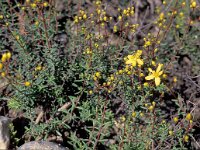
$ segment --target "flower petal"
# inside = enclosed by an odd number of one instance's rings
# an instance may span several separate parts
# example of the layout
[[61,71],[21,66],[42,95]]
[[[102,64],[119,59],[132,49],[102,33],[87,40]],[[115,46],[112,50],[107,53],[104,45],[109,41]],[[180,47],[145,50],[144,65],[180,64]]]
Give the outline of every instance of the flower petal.
[[155,80],[155,82],[156,86],[160,85],[161,79],[160,81],[160,77],[156,77]]
[[137,50],[136,54],[137,52],[137,55],[141,56],[142,52],[142,50]]
[[154,71],[150,68],[148,68],[148,71],[152,73]]
[[153,80],[151,79],[155,78],[153,74],[150,75],[145,77],[146,80]]
[[129,64],[133,63],[132,62],[132,61],[133,60],[129,59],[124,63]]
[[128,55],[127,58],[130,59],[134,59],[134,56],[132,55]]
[[137,63],[140,65],[143,65],[144,64],[142,60],[141,59],[137,59]]
[[136,60],[130,59],[126,61],[126,64],[133,65],[131,66],[136,66]]
[[136,61],[132,61],[132,66],[135,67],[136,65]]
[[163,65],[164,64],[159,64],[156,70],[157,73],[160,72],[161,68]]
[[157,74],[159,74],[160,77],[163,73],[163,71],[161,71]]

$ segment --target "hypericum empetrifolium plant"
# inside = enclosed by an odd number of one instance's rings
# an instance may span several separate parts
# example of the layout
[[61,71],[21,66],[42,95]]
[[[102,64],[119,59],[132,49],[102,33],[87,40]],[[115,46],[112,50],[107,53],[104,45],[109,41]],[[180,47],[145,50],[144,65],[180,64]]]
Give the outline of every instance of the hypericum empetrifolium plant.
[[[7,80],[12,91],[12,94],[8,95],[7,104],[10,109],[14,109],[23,112],[23,114],[29,121],[26,131],[21,140],[40,139],[46,139],[52,135],[62,137],[63,141],[63,145],[68,145],[72,149],[97,149],[102,146],[112,149],[174,149],[179,147],[184,149],[192,136],[193,118],[185,104],[175,99],[176,111],[171,111],[166,114],[162,108],[167,107],[165,101],[165,93],[172,93],[172,86],[167,84],[169,77],[169,68],[171,64],[171,56],[176,55],[175,51],[171,50],[170,57],[166,57],[165,51],[170,38],[175,31],[180,29],[184,29],[183,41],[187,39],[188,27],[193,24],[187,11],[194,11],[198,7],[196,1],[180,1],[176,0],[172,2],[164,1],[162,5],[157,8],[155,16],[151,23],[155,26],[156,32],[147,31],[144,25],[138,21],[134,21],[137,16],[135,5],[129,5],[125,8],[118,7],[116,17],[110,16],[104,4],[100,1],[96,1],[92,4],[94,8],[90,11],[81,9],[76,10],[72,20],[67,20],[66,27],[61,31],[59,21],[57,15],[59,15],[55,8],[56,1],[27,0],[24,2],[0,2],[0,36],[3,37],[0,44],[1,52],[1,58],[0,67],[1,77]],[[56,40],[59,34],[63,34],[63,30],[67,39]],[[142,42],[137,40],[138,33],[146,33],[142,38]],[[68,42],[61,46],[61,42],[65,40]],[[186,5],[190,6],[187,10],[183,9]],[[2,95],[3,99],[7,95]]]

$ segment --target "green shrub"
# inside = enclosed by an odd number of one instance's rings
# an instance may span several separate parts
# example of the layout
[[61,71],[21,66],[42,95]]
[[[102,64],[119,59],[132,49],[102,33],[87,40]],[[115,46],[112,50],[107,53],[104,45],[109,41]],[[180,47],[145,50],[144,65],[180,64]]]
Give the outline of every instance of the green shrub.
[[[186,42],[188,38],[193,41],[190,37],[194,37],[194,33],[189,31],[185,32],[193,23],[187,19],[190,15],[187,11],[195,11],[196,7],[193,0],[190,4],[183,1],[163,2],[163,7],[169,9],[163,10],[157,10],[156,21],[152,22],[158,30],[157,34],[148,32],[145,36],[142,43],[135,38],[139,32],[142,32],[143,26],[137,23],[133,24],[132,19],[135,15],[135,9],[133,5],[126,8],[119,8],[118,17],[108,16],[100,1],[96,1],[94,12],[88,12],[83,10],[79,10],[74,17],[73,21],[67,20],[65,29],[67,41],[64,45],[57,39],[62,32],[59,28],[59,24],[54,4],[42,1],[20,3],[2,2],[1,0],[0,23],[1,28],[0,33],[2,40],[0,46],[2,51],[1,68],[1,76],[9,81],[9,86],[14,90],[7,103],[8,107],[23,112],[24,116],[30,120],[29,126],[26,127],[26,132],[23,137],[25,140],[34,139],[45,139],[52,135],[61,136],[72,149],[94,149],[102,145],[110,149],[183,149],[187,146],[192,133],[193,122],[186,104],[182,102],[175,95],[175,100],[168,99],[176,107],[175,111],[164,112],[163,108],[168,108],[165,95],[172,92],[172,85],[168,86],[168,73],[170,57],[177,54],[172,47],[168,48],[171,38],[177,37],[175,42],[179,42],[180,38],[175,35],[178,29],[184,35],[179,44],[186,49],[191,46]],[[134,35],[133,41],[127,40],[130,34]],[[187,6],[192,6],[183,12],[181,10]],[[166,58],[166,51],[171,54]],[[190,48],[196,52],[197,48]],[[68,133],[67,137],[64,133]]]

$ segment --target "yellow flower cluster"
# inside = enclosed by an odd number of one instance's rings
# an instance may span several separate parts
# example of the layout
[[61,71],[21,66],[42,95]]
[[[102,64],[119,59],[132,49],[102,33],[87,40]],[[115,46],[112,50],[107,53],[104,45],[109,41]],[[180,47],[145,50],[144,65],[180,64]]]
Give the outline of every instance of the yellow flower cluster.
[[81,13],[77,16],[75,16],[74,21],[74,23],[77,23],[82,20],[86,20],[88,17],[86,13],[84,12],[86,11],[80,10],[79,13]]
[[160,13],[158,18],[155,23],[156,24],[157,24],[159,28],[166,28],[165,21],[166,23],[166,19],[164,18],[166,18],[164,13],[162,13],[164,12]]
[[134,67],[137,65],[140,67],[141,66],[144,64],[143,60],[141,58],[142,50],[136,50],[138,51],[134,54],[132,55],[127,55],[129,56],[125,57],[124,61],[125,59],[125,64],[128,65],[130,65]]
[[126,9],[120,10],[122,9],[118,8],[118,11],[122,13],[121,14],[118,18],[119,21],[121,21],[123,16],[130,17],[128,16],[133,16],[134,14],[134,7],[129,7]]
[[83,53],[84,54],[88,54],[88,55],[92,54],[92,51],[89,47],[87,48],[86,49]]
[[117,32],[117,28],[116,24],[113,28],[113,32],[116,33]]
[[102,5],[101,4],[101,1],[99,0],[98,0],[94,3],[98,6]]
[[139,24],[133,24],[131,27],[131,32],[135,32],[136,30],[139,26]]
[[101,78],[101,73],[100,72],[96,72],[93,76],[93,80],[96,81]]
[[197,4],[195,0],[190,0],[190,8],[194,8],[193,9],[197,7]]
[[11,58],[11,53],[9,52],[2,54],[1,61],[3,63],[7,61]]
[[31,3],[31,5],[30,5],[32,9],[35,9],[37,7],[36,3]]
[[[12,55],[11,52],[8,51],[8,52],[2,54],[0,66],[0,70],[2,70],[4,66],[4,63],[10,59]],[[2,71],[4,72],[1,72],[1,76],[4,77],[6,76],[6,72]]]

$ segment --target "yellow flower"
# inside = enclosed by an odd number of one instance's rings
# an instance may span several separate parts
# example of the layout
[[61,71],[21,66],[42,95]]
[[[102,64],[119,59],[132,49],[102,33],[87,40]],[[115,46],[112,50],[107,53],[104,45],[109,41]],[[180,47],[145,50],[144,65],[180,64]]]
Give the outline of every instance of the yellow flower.
[[154,106],[152,105],[147,108],[151,111],[155,110],[154,109]]
[[42,70],[42,66],[40,65],[38,65],[35,69],[35,71],[41,71]]
[[163,5],[166,5],[167,4],[166,1],[163,1]]
[[178,14],[182,17],[185,15],[183,14],[185,13],[181,12]]
[[164,18],[164,13],[161,13],[159,16],[159,20],[163,20]]
[[106,25],[103,23],[101,23],[101,26],[104,27]]
[[97,77],[93,76],[93,80],[96,81],[97,81]]
[[163,73],[163,71],[161,71],[161,66],[162,68],[163,64],[159,64],[156,70],[157,71],[155,71],[150,68],[149,69],[149,70],[152,74],[144,78],[147,80],[151,80],[155,78],[155,82],[156,86],[160,85],[161,80],[160,77]]
[[33,9],[36,8],[37,5],[34,3],[32,3],[31,6]]
[[172,130],[169,130],[169,135],[172,136],[174,134]]
[[122,16],[119,16],[118,19],[120,22],[122,20]]
[[144,64],[142,59],[140,57],[142,53],[141,49],[140,51],[139,49],[135,54],[131,55],[128,55],[125,63],[126,65],[130,65],[134,67],[138,64],[140,66]]
[[189,140],[189,136],[188,135],[184,135],[183,140],[185,141],[183,142],[188,142]]
[[101,11],[100,9],[97,9],[97,13],[98,15],[102,12]]
[[91,91],[90,89],[89,94],[92,95],[93,93],[92,89]]
[[155,48],[154,50],[155,54],[158,50],[158,48]]
[[100,5],[101,3],[101,1],[96,1],[96,5]]
[[103,19],[105,21],[107,21],[107,17],[105,15]]
[[121,116],[120,119],[122,122],[125,122],[126,120],[125,116]]
[[168,77],[166,76],[168,75],[164,74],[161,76],[165,79]]
[[156,103],[156,101],[155,103],[153,100],[152,104],[155,108]]
[[179,117],[174,117],[173,119],[174,123],[177,123],[179,119],[177,118]]
[[177,30],[179,27],[180,29],[180,25],[176,25]]
[[2,15],[0,15],[0,19],[3,19],[5,17]]
[[85,13],[83,16],[83,19],[87,19],[87,15]]
[[76,19],[75,18],[74,23],[78,23],[78,19]]
[[186,116],[186,120],[190,121],[191,119],[192,121],[192,114],[190,113],[189,112]]
[[151,41],[145,41],[144,47],[152,46],[150,45],[152,44]]
[[49,6],[48,5],[48,2],[44,2],[43,5],[45,7]]
[[108,87],[111,83],[109,80],[107,83],[107,85]]
[[98,48],[100,46],[96,43],[95,42],[95,47]]
[[116,24],[113,28],[113,32],[116,33],[117,32],[117,28]]
[[144,85],[144,87],[148,87],[150,85],[146,82],[142,85]]
[[140,72],[139,77],[143,77],[144,75],[145,74],[141,73]]
[[144,115],[144,113],[141,112],[140,115],[142,118]]
[[121,70],[118,71],[120,75],[123,74],[123,70],[119,69]]
[[9,52],[6,53],[6,58],[9,59],[11,58],[12,54]]
[[156,65],[155,61],[153,61],[151,62],[153,66],[157,66]]
[[177,76],[173,77],[173,82],[176,83],[177,81],[177,77],[175,77]]
[[77,18],[80,20],[82,20],[82,17],[80,16]]
[[136,112],[132,112],[132,117],[135,118],[136,116]]
[[5,77],[6,75],[5,71],[4,73],[3,71],[1,74],[2,77]]
[[4,68],[3,67],[3,64],[1,62],[0,64],[0,69]]
[[7,26],[9,26],[9,23],[7,22],[4,24]]
[[132,15],[134,15],[134,11],[133,10],[129,13]]
[[6,62],[7,58],[7,56],[5,52],[2,56],[1,60],[3,63]]
[[123,14],[127,15],[125,14],[127,14],[127,10],[125,8],[123,11]]
[[120,84],[122,85],[123,83],[124,82],[120,80],[119,83]]
[[194,1],[193,1],[190,6],[192,8],[196,8],[197,3]]
[[37,20],[34,24],[35,24],[36,27],[37,25],[38,27],[39,23]]
[[32,84],[31,83],[27,81],[23,84],[28,87]]
[[96,72],[95,75],[98,79],[99,78],[101,77],[101,73],[100,72]]
[[133,72],[129,71],[128,70],[127,75],[131,75],[131,73]]
[[18,35],[15,36],[15,37],[18,42],[20,40],[20,36]]

